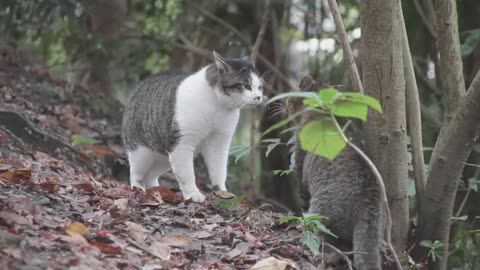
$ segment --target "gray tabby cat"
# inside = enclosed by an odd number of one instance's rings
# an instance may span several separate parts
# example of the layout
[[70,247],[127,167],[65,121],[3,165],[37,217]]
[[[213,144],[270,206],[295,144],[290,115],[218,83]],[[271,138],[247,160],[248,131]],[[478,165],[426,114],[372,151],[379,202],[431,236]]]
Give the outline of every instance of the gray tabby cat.
[[263,80],[248,57],[241,59],[225,59],[213,51],[214,63],[207,66],[192,74],[172,71],[158,74],[145,80],[134,90],[129,99],[123,119],[122,134],[130,165],[130,185],[144,189],[153,186],[158,186],[158,177],[172,168],[184,197],[195,202],[203,202],[205,197],[199,190],[195,183],[193,159],[198,154],[203,155],[213,187],[226,191],[227,162],[230,143],[239,119],[239,112],[242,107],[261,104],[263,96]]
[[[297,126],[295,152],[295,161],[301,197],[304,201],[304,209],[311,213],[316,213],[328,217],[326,224],[339,239],[328,239],[332,244],[341,245],[341,241],[353,246],[354,256],[354,264],[357,270],[376,269],[381,269],[381,246],[384,235],[385,221],[385,214],[379,185],[369,167],[359,155],[352,149],[347,146],[332,162],[313,153],[303,151],[299,144],[298,133],[305,124],[312,120],[322,118],[317,112],[303,114],[294,120]],[[286,111],[290,116],[303,109],[303,100],[298,98],[288,98]],[[317,88],[315,83],[311,77],[305,77],[300,84],[300,89],[313,90]],[[360,147],[361,143],[359,131],[347,132],[347,137],[353,137],[353,143]]]

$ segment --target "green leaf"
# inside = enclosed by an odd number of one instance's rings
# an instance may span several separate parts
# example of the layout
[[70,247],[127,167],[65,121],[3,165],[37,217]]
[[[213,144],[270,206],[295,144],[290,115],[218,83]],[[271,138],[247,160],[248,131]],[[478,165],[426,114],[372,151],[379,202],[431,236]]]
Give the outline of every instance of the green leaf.
[[338,130],[337,130],[335,125],[329,117],[325,119],[310,121],[301,131],[299,135],[301,145],[302,149],[316,154],[326,158],[332,160],[345,148],[346,144]]
[[335,100],[338,96],[341,96],[337,90],[332,88],[326,88],[328,89],[324,89],[320,90],[318,94],[320,98],[323,103],[324,107],[328,109],[332,106]]
[[313,222],[315,225],[315,230],[319,232],[321,232],[327,234],[336,238],[339,238],[334,234],[322,223],[318,220],[316,220]]
[[312,92],[295,91],[293,92],[283,93],[275,96],[268,100],[265,104],[269,104],[275,101],[286,98],[290,97],[294,97],[309,98],[317,96],[316,94]]
[[304,105],[314,108],[320,107],[322,108],[324,107],[323,102],[317,97],[313,97],[315,98],[308,98],[303,100]]
[[101,142],[97,140],[92,138],[85,137],[77,134],[72,136],[73,140],[73,144],[74,146],[79,145],[91,145],[100,143]]
[[300,241],[303,244],[309,248],[311,252],[315,255],[317,255],[321,252],[319,252],[320,246],[321,241],[319,236],[312,232],[308,230],[305,230],[302,234]]
[[302,218],[301,217],[293,216],[281,216],[279,220],[281,224],[282,223],[286,223],[294,221],[297,222],[301,222],[302,220]]
[[267,147],[267,149],[265,155],[267,158],[268,156],[271,152],[276,146],[280,145],[280,143],[271,143],[273,144],[269,144]]
[[363,103],[356,102],[348,100],[339,100],[334,103],[333,111],[333,114],[337,116],[358,118],[364,121],[366,121],[368,112],[368,108],[367,104]]
[[287,124],[291,121],[296,117],[301,114],[312,109],[308,108],[307,109],[300,111],[292,115],[291,115],[287,118],[280,121],[273,125],[265,131],[262,135],[262,137],[274,130],[279,128]]
[[344,92],[344,97],[349,100],[365,104],[369,106],[373,109],[380,113],[383,113],[383,110],[379,102],[374,98],[360,93],[352,92]]
[[281,139],[279,138],[269,138],[267,139],[263,139],[262,142],[267,143],[280,143]]
[[305,223],[309,223],[314,221],[318,221],[323,219],[327,219],[327,217],[321,215],[309,213],[305,213],[304,212],[303,217]]

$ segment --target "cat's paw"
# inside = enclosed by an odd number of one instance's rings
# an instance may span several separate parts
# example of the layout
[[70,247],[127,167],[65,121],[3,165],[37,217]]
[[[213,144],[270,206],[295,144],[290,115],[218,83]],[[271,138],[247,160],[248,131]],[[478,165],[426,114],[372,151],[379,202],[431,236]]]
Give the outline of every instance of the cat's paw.
[[198,191],[187,194],[184,194],[184,199],[186,200],[190,199],[194,202],[196,203],[200,203],[204,202],[206,197],[200,192]]

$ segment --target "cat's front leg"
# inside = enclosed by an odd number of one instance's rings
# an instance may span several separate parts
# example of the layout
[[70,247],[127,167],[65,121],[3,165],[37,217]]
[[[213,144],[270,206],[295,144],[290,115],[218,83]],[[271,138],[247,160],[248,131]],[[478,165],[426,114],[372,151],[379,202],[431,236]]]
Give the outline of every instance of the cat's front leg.
[[204,143],[201,153],[203,157],[206,164],[211,182],[213,187],[219,190],[226,191],[226,184],[228,156],[231,139],[231,135],[221,134],[215,134],[207,139]]
[[194,154],[193,150],[186,147],[182,147],[182,145],[178,145],[175,149],[169,156],[170,163],[173,171],[176,177],[185,200],[192,199],[193,202],[201,203],[205,200],[205,196],[201,193],[196,185],[195,180],[193,160]]

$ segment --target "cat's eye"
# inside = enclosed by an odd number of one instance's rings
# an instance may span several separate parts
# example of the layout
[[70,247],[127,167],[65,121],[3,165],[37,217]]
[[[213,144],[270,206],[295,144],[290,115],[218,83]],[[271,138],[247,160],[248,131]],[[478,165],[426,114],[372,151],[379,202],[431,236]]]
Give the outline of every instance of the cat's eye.
[[247,90],[252,90],[250,85],[244,85],[244,88]]
[[263,86],[259,86],[259,90],[262,91],[263,91]]

